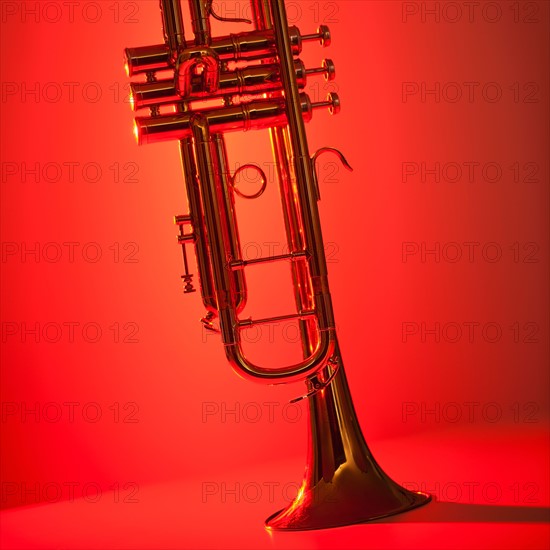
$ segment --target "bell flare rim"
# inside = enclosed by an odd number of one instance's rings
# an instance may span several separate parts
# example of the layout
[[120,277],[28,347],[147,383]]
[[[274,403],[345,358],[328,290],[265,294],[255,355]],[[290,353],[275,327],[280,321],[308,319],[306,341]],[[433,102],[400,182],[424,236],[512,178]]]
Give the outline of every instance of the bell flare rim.
[[364,518],[360,518],[347,520],[345,518],[335,519],[334,523],[310,521],[305,521],[303,525],[293,526],[285,526],[283,525],[277,526],[275,521],[278,516],[287,510],[287,508],[282,509],[269,516],[264,523],[264,528],[269,531],[275,531],[279,532],[288,531],[305,531],[327,529],[339,528],[371,522],[407,512],[427,504],[433,500],[432,495],[426,493],[416,492],[412,494],[414,497],[413,501],[397,508],[374,515],[368,515]]

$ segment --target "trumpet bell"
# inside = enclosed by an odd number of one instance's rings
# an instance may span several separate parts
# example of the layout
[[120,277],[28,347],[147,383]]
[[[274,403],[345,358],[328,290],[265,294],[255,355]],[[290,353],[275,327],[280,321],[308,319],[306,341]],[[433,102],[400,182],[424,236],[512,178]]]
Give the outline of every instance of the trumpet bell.
[[372,521],[411,510],[429,502],[432,496],[422,493],[412,492],[398,485],[384,473],[370,454],[364,458],[369,464],[369,469],[365,472],[355,464],[347,464],[341,467],[330,482],[320,480],[317,485],[301,488],[295,500],[285,509],[280,510],[266,519],[265,524],[266,528],[276,530],[312,530],[344,526]]
[[432,496],[419,492],[412,492],[394,482],[379,466],[365,442],[353,405],[344,370],[341,366],[330,384],[309,398],[310,429],[309,454],[303,483],[295,499],[288,507],[273,514],[265,522],[266,528],[276,530],[312,530],[367,522],[411,510],[429,502]]

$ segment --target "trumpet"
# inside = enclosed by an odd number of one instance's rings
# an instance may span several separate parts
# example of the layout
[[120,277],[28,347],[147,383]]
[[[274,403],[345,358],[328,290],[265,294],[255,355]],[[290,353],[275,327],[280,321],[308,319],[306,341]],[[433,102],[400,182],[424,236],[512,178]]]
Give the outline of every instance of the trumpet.
[[[315,164],[320,154],[334,153],[348,170],[352,169],[340,151],[327,146],[310,155],[305,126],[318,108],[327,107],[333,115],[340,110],[340,98],[333,92],[323,101],[313,102],[303,90],[308,76],[322,74],[329,80],[336,76],[333,61],[326,59],[320,67],[308,69],[298,57],[306,42],[319,41],[322,46],[330,46],[330,30],[321,25],[314,34],[301,34],[299,29],[288,24],[284,0],[251,0],[252,30],[213,38],[210,18],[225,20],[215,13],[211,0],[188,0],[188,6],[194,40],[186,40],[181,0],[160,0],[164,43],[125,50],[127,76],[145,75],[145,80],[131,82],[131,104],[135,110],[150,109],[149,115],[135,118],[134,132],[139,145],[176,140],[179,144],[188,202],[188,213],[175,216],[184,263],[183,293],[196,292],[187,256],[187,246],[194,246],[203,304],[207,312],[201,320],[207,330],[219,332],[227,359],[237,373],[247,379],[270,384],[305,382],[305,394],[293,400],[308,399],[310,424],[308,456],[304,480],[293,503],[269,517],[264,524],[270,529],[283,530],[321,529],[359,523],[403,512],[427,503],[431,496],[407,490],[388,477],[376,462],[365,441],[353,405],[338,344],[318,207],[320,196]],[[224,135],[227,131],[268,131],[277,170],[276,179],[281,199],[288,253],[243,260],[236,211],[236,197],[255,199],[264,191],[269,180],[261,168],[251,163],[230,174]],[[247,301],[246,270],[251,264],[289,262],[296,310],[286,315],[256,319],[241,317]],[[250,327],[285,320],[298,322],[303,359],[293,364],[269,368],[249,361],[243,350],[242,331]],[[234,184],[238,170],[255,168],[262,183],[258,192],[247,196]]]

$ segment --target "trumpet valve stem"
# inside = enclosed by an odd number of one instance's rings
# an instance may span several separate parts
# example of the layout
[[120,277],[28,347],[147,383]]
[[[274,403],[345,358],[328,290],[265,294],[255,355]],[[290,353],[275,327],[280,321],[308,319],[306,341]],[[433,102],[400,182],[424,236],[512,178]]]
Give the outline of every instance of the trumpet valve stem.
[[305,72],[306,75],[323,74],[326,81],[331,81],[335,79],[335,65],[331,59],[324,59],[321,67],[306,69]]
[[331,35],[328,26],[324,25],[320,25],[318,28],[316,33],[301,36],[302,41],[310,41],[319,40],[322,47],[326,47],[330,46],[331,40]]
[[340,112],[340,100],[338,94],[331,92],[327,95],[327,99],[325,101],[312,103],[311,106],[314,109],[324,107],[328,107],[331,114],[336,114]]

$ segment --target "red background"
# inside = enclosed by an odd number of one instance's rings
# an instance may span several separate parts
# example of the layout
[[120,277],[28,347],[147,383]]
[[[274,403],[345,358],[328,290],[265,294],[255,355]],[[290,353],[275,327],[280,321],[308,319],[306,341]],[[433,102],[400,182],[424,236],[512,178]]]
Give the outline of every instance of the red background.
[[[1,15],[2,289],[2,503],[5,547],[65,546],[139,547],[229,547],[268,544],[264,533],[248,539],[243,524],[261,528],[262,516],[275,510],[286,496],[278,489],[273,500],[265,491],[265,483],[298,483],[302,472],[306,443],[306,407],[287,407],[288,399],[303,393],[300,386],[267,387],[243,382],[227,365],[218,338],[205,333],[197,320],[203,315],[199,294],[181,295],[181,258],[172,217],[187,210],[176,144],[135,146],[122,57],[123,48],[161,42],[158,2],[75,2],[73,12],[61,2],[3,2]],[[332,44],[327,51],[308,43],[303,58],[310,67],[326,56],[334,60],[338,75],[333,84],[312,77],[305,90],[317,101],[329,91],[339,92],[343,111],[334,118],[319,110],[307,128],[311,152],[322,146],[340,147],[355,170],[349,174],[327,156],[320,161],[321,213],[340,341],[357,409],[366,437],[383,466],[398,482],[423,484],[443,501],[475,505],[547,506],[548,336],[548,3],[483,3],[470,13],[466,3],[439,2],[438,15],[427,13],[434,2],[288,2],[290,21],[309,33],[323,22],[332,28]],[[284,250],[278,200],[272,179],[264,198],[238,204],[242,242],[248,257]],[[413,541],[395,532],[356,527],[345,544],[358,544],[354,534],[383,545],[502,547],[503,540],[479,525],[472,540],[419,528]],[[249,316],[287,313],[290,291],[286,266],[251,269]],[[266,133],[245,133],[228,137],[231,166],[254,162],[273,172]],[[249,337],[249,354],[277,363],[288,357],[289,326]],[[170,539],[161,523],[173,513],[189,533],[212,522],[224,524],[224,535],[209,533]],[[98,504],[113,503],[118,485],[121,504],[107,513],[104,537],[93,529],[101,506],[86,505],[86,487],[102,490]],[[501,535],[510,546],[525,544],[527,525],[517,532],[513,516]],[[469,482],[500,486],[499,500],[464,490]],[[329,545],[335,540],[318,534],[286,545]],[[530,523],[533,548],[543,547],[547,531]],[[264,488],[257,504],[241,490],[246,482]],[[239,487],[240,502],[222,496],[224,483]],[[216,35],[242,30],[242,26],[215,23]],[[235,2],[216,2],[218,11],[245,9]],[[52,519],[38,513],[24,520],[26,510],[56,510]],[[440,182],[429,171],[422,180],[421,163],[430,170],[440,163]],[[442,489],[459,485],[458,497]],[[439,339],[422,328],[439,328]],[[217,492],[205,500],[205,486]],[[39,335],[22,331],[37,326]],[[441,253],[422,255],[423,248]]]

